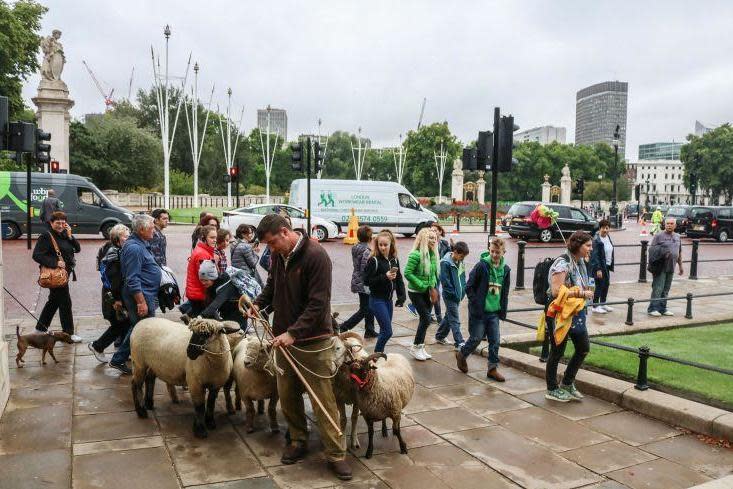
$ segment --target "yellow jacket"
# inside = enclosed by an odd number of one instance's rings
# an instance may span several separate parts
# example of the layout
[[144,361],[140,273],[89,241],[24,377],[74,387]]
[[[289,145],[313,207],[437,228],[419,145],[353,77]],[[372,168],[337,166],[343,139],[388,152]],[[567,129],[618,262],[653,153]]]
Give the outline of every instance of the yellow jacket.
[[548,316],[555,318],[554,337],[555,345],[559,345],[565,338],[572,324],[572,318],[580,312],[585,306],[585,298],[579,297],[569,297],[571,291],[580,291],[578,285],[568,288],[562,284],[557,296],[548,307]]

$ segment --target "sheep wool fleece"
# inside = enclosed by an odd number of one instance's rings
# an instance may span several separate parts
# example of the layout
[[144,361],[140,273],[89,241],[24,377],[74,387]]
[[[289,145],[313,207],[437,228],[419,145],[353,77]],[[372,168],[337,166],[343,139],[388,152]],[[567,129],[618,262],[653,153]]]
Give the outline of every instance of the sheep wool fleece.
[[[340,425],[339,413],[330,376],[335,372],[327,370],[333,368],[335,348],[329,348],[333,342],[332,338],[297,345],[300,349],[315,352],[308,353],[291,348],[287,351],[309,370],[327,378],[321,378],[313,375],[304,368],[301,372],[334,421]],[[307,443],[308,438],[307,424],[303,398],[304,387],[290,365],[278,351],[276,357],[278,366],[284,372],[277,375],[277,386],[281,409],[289,428],[292,442]],[[346,455],[344,434],[339,435],[315,401],[311,400],[326,458],[330,461],[344,460]]]

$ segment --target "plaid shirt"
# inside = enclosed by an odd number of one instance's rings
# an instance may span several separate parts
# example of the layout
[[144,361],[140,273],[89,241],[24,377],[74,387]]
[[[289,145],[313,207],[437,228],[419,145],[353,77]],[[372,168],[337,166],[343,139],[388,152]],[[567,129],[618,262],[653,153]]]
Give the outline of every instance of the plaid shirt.
[[217,266],[218,271],[220,275],[225,272],[228,265],[227,257],[225,251],[217,248],[214,252],[215,256],[219,259],[216,260]]
[[150,242],[150,250],[156,262],[159,266],[163,266],[167,265],[166,255],[167,243],[167,239],[165,235],[156,227],[154,231],[152,240]]

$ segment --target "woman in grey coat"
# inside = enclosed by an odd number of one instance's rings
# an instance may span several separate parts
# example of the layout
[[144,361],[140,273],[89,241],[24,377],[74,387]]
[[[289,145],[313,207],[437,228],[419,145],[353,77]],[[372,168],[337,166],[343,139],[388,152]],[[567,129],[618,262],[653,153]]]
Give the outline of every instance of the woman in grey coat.
[[253,227],[246,224],[240,224],[235,233],[235,239],[231,244],[231,265],[235,268],[242,269],[254,278],[262,287],[264,285],[256,267],[258,263],[259,259],[252,243],[254,238],[254,231]]
[[372,231],[370,227],[366,225],[362,225],[357,231],[357,237],[359,241],[352,249],[352,256],[353,270],[351,282],[351,291],[358,294],[359,298],[359,309],[349,318],[341,324],[341,331],[346,331],[352,329],[363,319],[365,322],[365,338],[376,337],[378,336],[374,329],[374,316],[369,306],[369,291],[365,287],[363,274],[371,253],[370,244],[372,236]]

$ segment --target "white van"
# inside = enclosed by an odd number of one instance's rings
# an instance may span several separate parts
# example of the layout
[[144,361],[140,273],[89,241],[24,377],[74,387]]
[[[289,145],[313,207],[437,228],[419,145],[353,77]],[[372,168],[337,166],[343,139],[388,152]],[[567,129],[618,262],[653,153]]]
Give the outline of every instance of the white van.
[[[404,186],[394,182],[384,181],[311,179],[311,207],[313,215],[333,221],[346,231],[351,210],[353,208],[361,224],[369,224],[375,232],[385,229],[410,237],[431,222],[437,222],[437,215],[421,206],[414,197]],[[296,179],[291,184],[289,204],[303,209],[307,209],[307,179]]]

